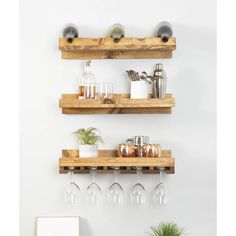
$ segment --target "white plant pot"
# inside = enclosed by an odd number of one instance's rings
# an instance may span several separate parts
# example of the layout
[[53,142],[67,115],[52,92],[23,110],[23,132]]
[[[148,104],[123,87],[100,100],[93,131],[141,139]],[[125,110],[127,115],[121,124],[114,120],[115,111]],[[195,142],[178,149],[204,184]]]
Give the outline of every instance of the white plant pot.
[[79,156],[83,158],[96,157],[98,157],[98,145],[79,145]]
[[132,81],[131,84],[131,96],[130,94],[131,99],[147,99],[148,97],[148,91],[149,93],[147,83],[146,81]]

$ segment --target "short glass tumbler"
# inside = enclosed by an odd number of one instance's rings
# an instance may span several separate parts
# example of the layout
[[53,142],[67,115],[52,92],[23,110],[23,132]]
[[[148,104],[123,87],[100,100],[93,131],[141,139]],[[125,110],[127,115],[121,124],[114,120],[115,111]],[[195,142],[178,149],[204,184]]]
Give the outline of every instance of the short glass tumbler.
[[106,104],[113,103],[113,83],[98,83],[97,86],[97,98],[102,100],[103,103],[108,103]]

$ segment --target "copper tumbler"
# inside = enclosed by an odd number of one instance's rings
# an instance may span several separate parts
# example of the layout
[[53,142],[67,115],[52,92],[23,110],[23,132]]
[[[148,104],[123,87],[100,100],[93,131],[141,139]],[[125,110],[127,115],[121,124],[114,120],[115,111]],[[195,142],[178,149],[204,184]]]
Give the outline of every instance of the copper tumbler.
[[118,149],[118,153],[119,157],[135,157],[136,151],[136,146],[132,144],[119,144]]
[[161,149],[159,144],[147,144],[143,146],[144,154],[145,157],[161,157]]

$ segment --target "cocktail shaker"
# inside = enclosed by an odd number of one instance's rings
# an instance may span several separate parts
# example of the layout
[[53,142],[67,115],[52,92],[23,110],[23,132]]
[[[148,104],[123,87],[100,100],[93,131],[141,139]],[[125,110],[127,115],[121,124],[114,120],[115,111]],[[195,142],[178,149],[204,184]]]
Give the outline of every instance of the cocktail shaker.
[[137,157],[142,157],[144,156],[144,152],[143,147],[145,144],[149,144],[149,137],[147,136],[135,136],[132,138],[125,139],[124,143],[130,143],[134,144],[137,148],[137,154],[136,152]]
[[138,145],[143,146],[141,145],[149,144],[149,137],[147,136],[135,136],[132,138],[128,138],[124,140],[124,143],[131,143],[135,145]]
[[142,157],[144,156],[144,152],[143,147],[145,144],[149,143],[149,140],[147,136],[135,136],[134,139],[135,144],[137,147],[137,157]]
[[153,98],[165,98],[167,83],[167,79],[165,71],[163,69],[163,65],[161,63],[157,63],[159,64],[156,64],[156,69],[154,70],[153,79]]

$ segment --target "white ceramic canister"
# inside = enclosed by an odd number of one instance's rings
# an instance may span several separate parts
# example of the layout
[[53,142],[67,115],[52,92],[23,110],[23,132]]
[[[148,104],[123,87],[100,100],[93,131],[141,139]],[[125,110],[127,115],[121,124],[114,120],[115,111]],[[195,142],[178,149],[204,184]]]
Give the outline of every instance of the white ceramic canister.
[[131,81],[131,87],[130,98],[133,99],[147,99],[148,97],[148,86],[146,81],[142,80],[140,81]]
[[79,145],[79,156],[85,158],[94,157],[98,157],[98,145]]

